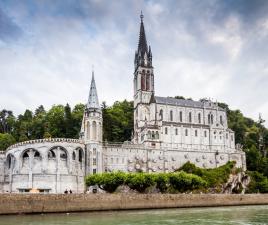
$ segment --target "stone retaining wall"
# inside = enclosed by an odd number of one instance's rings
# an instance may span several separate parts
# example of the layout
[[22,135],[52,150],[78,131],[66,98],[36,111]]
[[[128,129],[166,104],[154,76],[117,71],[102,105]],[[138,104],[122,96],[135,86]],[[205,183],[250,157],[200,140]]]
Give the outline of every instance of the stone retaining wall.
[[188,207],[230,206],[241,205],[268,205],[268,194],[229,195],[225,194],[147,194],[85,194],[57,195],[52,194],[48,195],[40,194],[0,194],[0,214],[10,214],[33,213],[71,212],[93,211],[114,210],[141,209],[173,208]]

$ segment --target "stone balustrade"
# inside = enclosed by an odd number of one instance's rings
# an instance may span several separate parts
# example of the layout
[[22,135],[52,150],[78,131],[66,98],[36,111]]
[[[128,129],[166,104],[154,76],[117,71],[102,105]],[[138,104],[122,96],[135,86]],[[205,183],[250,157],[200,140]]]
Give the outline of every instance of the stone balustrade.
[[82,140],[78,139],[62,138],[48,138],[44,139],[39,139],[26,141],[17,143],[8,147],[6,151],[11,150],[13,148],[30,144],[43,143],[49,142],[51,143],[60,142],[77,143],[83,144]]

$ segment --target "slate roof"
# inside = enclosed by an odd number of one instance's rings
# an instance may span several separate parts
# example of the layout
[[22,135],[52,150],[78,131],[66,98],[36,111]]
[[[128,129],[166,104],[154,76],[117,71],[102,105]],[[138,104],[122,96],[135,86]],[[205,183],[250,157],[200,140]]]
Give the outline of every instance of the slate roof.
[[[207,109],[208,107],[208,105],[203,101],[196,101],[184,99],[178,99],[170,97],[164,97],[154,96],[154,102],[158,104],[163,104],[167,105],[180,106],[188,107],[199,108],[204,108],[205,105]],[[218,105],[218,109],[221,110],[225,110],[220,107]],[[215,107],[214,103],[211,107],[211,108]]]

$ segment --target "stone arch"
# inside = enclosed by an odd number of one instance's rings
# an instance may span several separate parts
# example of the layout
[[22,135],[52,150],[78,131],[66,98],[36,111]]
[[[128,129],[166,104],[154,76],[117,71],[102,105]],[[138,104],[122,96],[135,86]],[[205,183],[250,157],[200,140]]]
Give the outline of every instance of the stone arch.
[[48,152],[48,159],[55,159],[56,157],[56,155],[53,149],[50,149]]
[[59,158],[63,160],[67,160],[69,157],[69,155],[67,149],[63,148],[65,147],[59,146],[54,146],[48,150],[48,157],[50,152],[51,153],[53,157],[51,158],[57,158],[55,157],[59,156]]

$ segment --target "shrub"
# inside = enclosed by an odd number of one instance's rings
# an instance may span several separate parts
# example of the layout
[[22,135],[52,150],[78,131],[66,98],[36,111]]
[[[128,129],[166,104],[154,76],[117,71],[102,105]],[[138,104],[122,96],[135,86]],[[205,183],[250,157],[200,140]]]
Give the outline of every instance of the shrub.
[[141,193],[144,193],[147,188],[151,186],[155,185],[155,177],[153,174],[143,173],[131,173],[133,174],[128,174],[126,181],[126,183],[131,189],[136,190]]
[[96,185],[98,185],[98,187],[110,193],[112,193],[116,190],[118,186],[125,184],[126,174],[122,172],[113,172],[111,173],[96,174],[88,176],[86,180],[86,184],[89,186]]
[[155,176],[156,188],[159,189],[160,192],[163,193],[167,192],[168,189],[170,185],[170,174],[164,173],[157,173],[159,174],[155,174]]
[[170,185],[176,190],[180,192],[183,192],[191,190],[199,189],[206,186],[206,182],[200,177],[196,175],[192,174],[188,174],[183,171],[179,172],[177,172],[170,174]]
[[209,169],[204,169],[196,167],[195,165],[189,162],[188,162],[182,166],[179,170],[180,171],[182,170],[188,173],[191,173],[199,176],[204,179],[207,183],[208,187],[212,188],[216,188],[227,182],[230,175],[235,165],[235,162],[229,162],[226,164],[217,168]]

